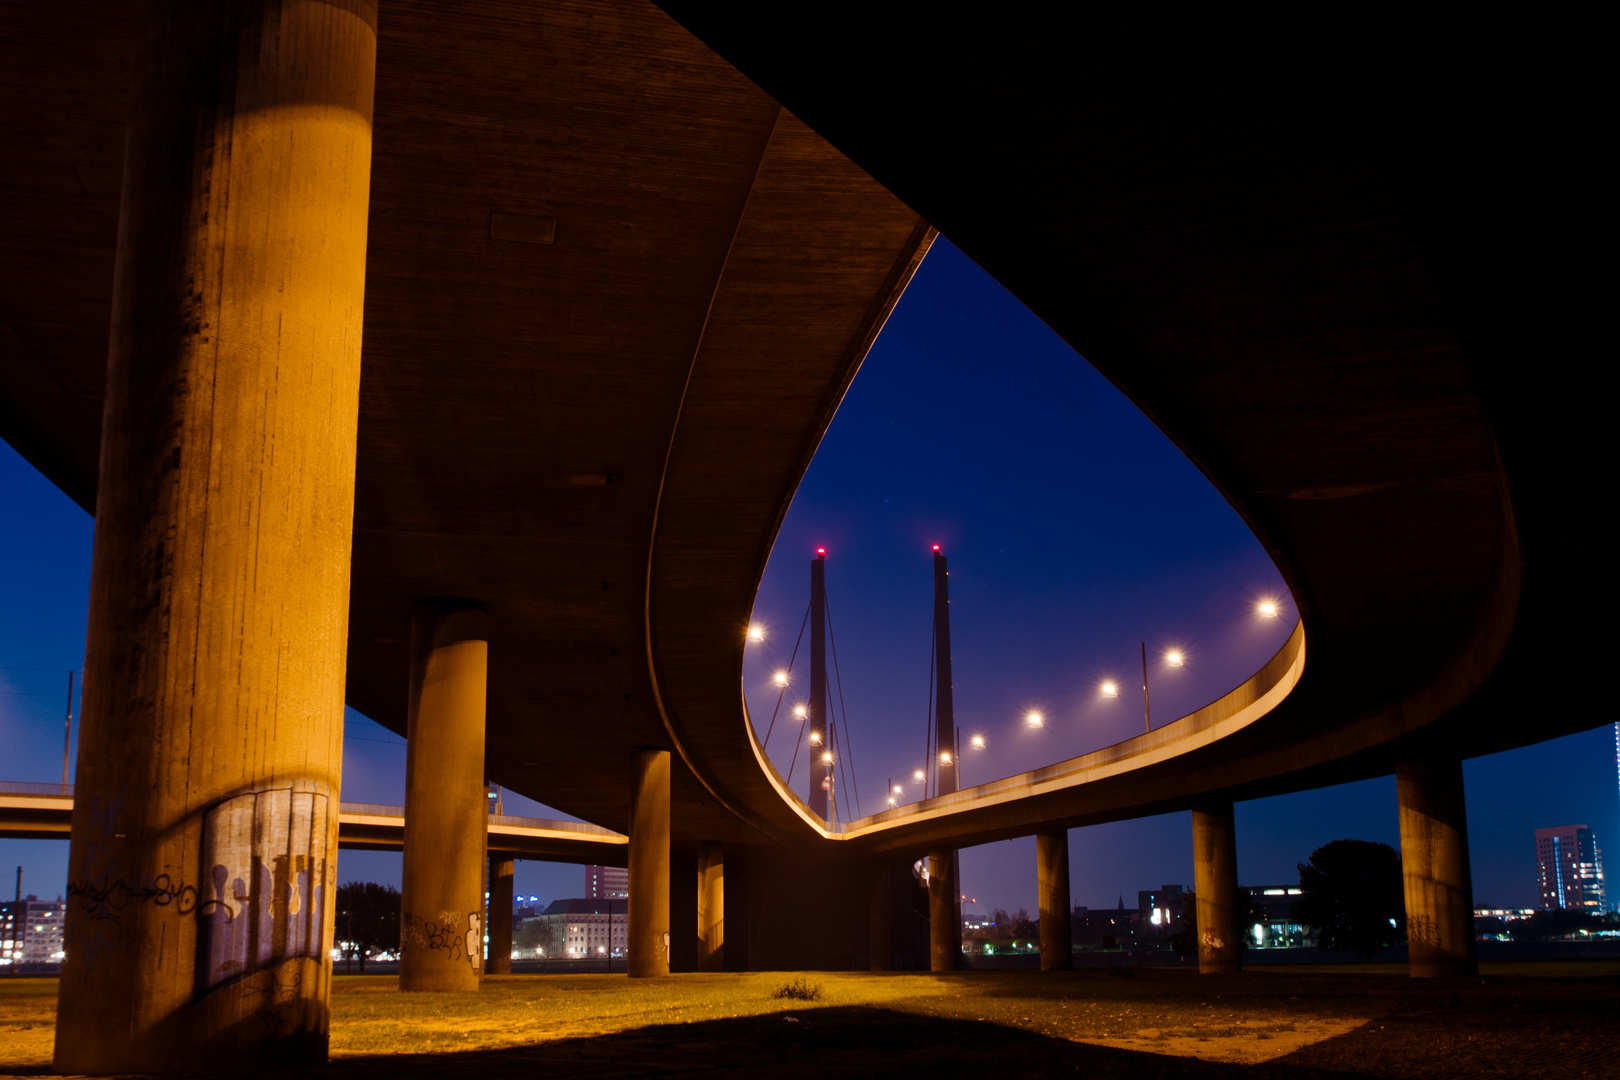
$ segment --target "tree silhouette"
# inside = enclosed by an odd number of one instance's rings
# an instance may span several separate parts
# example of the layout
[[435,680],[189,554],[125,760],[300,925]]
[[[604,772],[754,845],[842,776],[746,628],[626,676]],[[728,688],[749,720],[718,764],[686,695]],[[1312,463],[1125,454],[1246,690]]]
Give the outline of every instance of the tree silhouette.
[[1333,841],[1314,850],[1307,863],[1298,864],[1302,897],[1293,906],[1293,920],[1317,929],[1321,946],[1336,951],[1353,951],[1370,960],[1378,950],[1407,940],[1401,860],[1399,853],[1384,843],[1346,839]]
[[344,945],[344,957],[358,956],[361,974],[368,956],[396,950],[400,947],[400,893],[394,887],[373,882],[350,882],[341,885],[337,891],[336,936]]

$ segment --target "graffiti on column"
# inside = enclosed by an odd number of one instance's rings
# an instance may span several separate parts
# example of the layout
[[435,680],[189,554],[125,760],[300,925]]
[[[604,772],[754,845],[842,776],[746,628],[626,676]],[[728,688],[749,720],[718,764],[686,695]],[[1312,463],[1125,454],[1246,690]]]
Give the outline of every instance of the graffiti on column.
[[462,917],[454,911],[441,911],[434,920],[422,920],[407,910],[402,913],[401,928],[402,944],[409,943],[428,950],[441,953],[451,962],[467,960],[476,972],[481,969],[483,926],[482,912],[469,912],[465,919],[466,929],[462,930]]

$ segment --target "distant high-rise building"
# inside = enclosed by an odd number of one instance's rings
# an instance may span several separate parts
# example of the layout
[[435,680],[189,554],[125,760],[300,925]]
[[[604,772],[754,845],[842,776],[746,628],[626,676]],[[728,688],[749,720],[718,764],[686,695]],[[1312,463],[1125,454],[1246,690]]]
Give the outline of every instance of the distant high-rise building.
[[53,965],[61,963],[63,956],[62,926],[66,905],[63,901],[42,901],[31,895],[17,903],[0,903],[0,965]]
[[591,865],[586,867],[586,899],[626,899],[629,894],[628,868]]
[[1592,832],[1586,825],[1569,825],[1555,828],[1539,829],[1535,831],[1540,907],[1544,909],[1574,909],[1602,913],[1605,909],[1605,888],[1601,855]]

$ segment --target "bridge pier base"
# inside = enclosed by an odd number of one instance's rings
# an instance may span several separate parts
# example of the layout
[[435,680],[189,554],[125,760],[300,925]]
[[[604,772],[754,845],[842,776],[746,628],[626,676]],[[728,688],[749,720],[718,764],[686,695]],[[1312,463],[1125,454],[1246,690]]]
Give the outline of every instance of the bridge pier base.
[[632,756],[630,825],[628,861],[631,890],[628,915],[628,975],[633,978],[662,977],[670,973],[670,890],[671,872],[670,821],[671,759],[668,750],[643,748]]
[[376,37],[374,4],[145,3],[134,17],[128,114],[105,392],[85,661],[86,666],[54,1063],[65,1074],[227,1072],[246,1060],[305,1067],[326,1061],[333,919]]
[[1241,928],[1239,924],[1234,810],[1231,801],[1195,805],[1192,815],[1199,968],[1201,974],[1231,974],[1241,971]]
[[489,947],[486,969],[488,974],[510,974],[512,967],[511,958],[513,943],[514,888],[514,859],[507,856],[492,856],[489,860],[489,888],[488,913]]
[[956,852],[951,849],[940,849],[929,852],[930,967],[933,972],[955,971],[961,967],[961,931],[956,873]]
[[1459,760],[1411,761],[1397,765],[1397,793],[1411,977],[1417,978],[1478,975],[1472,908],[1473,904],[1462,769]]
[[472,991],[478,988],[484,953],[484,875],[489,814],[484,776],[488,619],[482,608],[465,600],[420,603],[413,619],[407,726],[407,763],[399,983],[400,991]]
[[724,894],[725,880],[723,847],[717,843],[703,843],[698,848],[697,888],[698,970],[702,972],[721,972],[725,970],[725,909]]
[[1073,968],[1068,830],[1062,828],[1044,829],[1036,834],[1041,958],[1042,971],[1069,970]]

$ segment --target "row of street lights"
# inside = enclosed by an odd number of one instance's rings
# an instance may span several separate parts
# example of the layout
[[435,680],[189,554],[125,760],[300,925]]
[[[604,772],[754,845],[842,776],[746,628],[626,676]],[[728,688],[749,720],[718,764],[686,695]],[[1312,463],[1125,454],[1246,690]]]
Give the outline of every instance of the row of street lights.
[[[1266,598],[1256,605],[1255,611],[1261,618],[1276,618],[1280,611],[1278,602]],[[1151,732],[1151,717],[1149,712],[1145,643],[1143,643],[1143,683],[1145,724]],[[1185,654],[1179,649],[1172,649],[1165,652],[1163,659],[1169,667],[1185,666]],[[1104,698],[1117,698],[1119,694],[1118,683],[1112,680],[1104,680],[1098,687],[1099,695]],[[1030,729],[1044,729],[1045,719],[1041,712],[1032,710],[1023,718]],[[903,787],[891,782],[887,800],[889,807],[897,806],[899,797],[903,795]],[[763,642],[765,634],[762,627],[754,623],[748,628],[747,637],[750,642]],[[987,742],[983,734],[973,734],[969,743],[975,750],[987,749]],[[788,684],[788,672],[779,669],[772,678],[776,686],[785,688]],[[948,750],[940,753],[940,764],[948,767],[955,763],[953,756]],[[806,704],[796,704],[793,709],[793,716],[801,719],[808,713]],[[926,771],[918,768],[913,774],[915,782],[926,783]],[[818,732],[812,732],[809,738],[810,744],[820,746],[822,741]],[[834,758],[828,749],[822,756],[822,761],[830,765]]]

